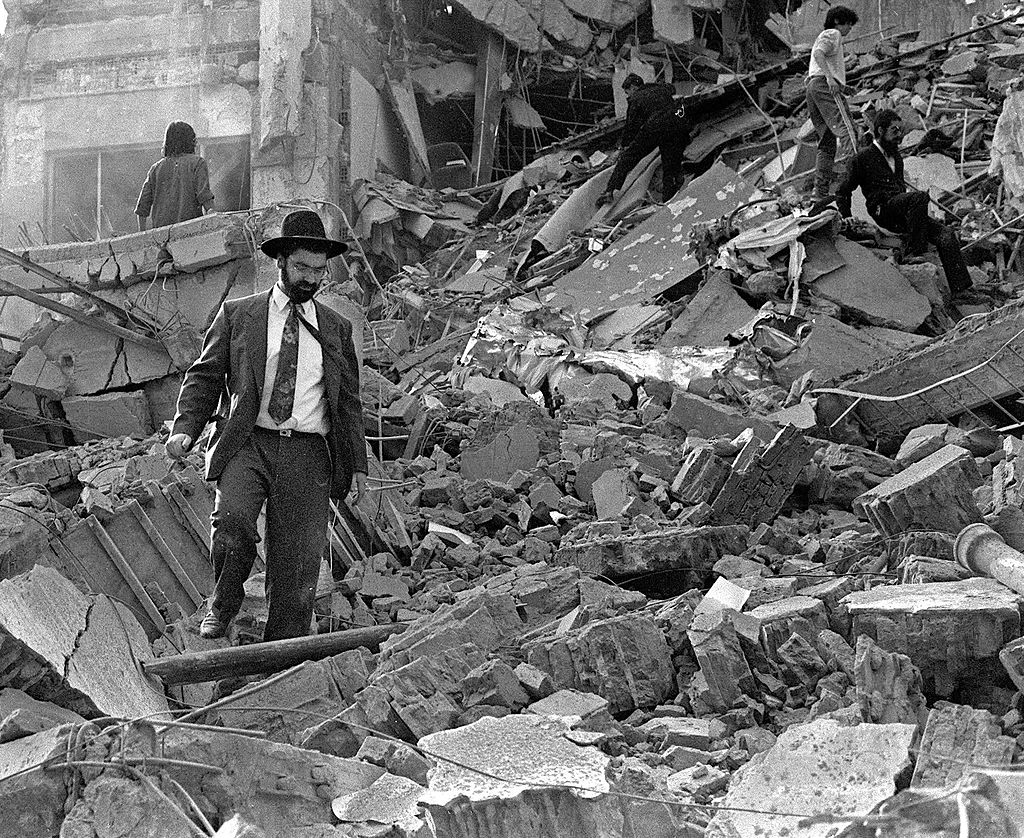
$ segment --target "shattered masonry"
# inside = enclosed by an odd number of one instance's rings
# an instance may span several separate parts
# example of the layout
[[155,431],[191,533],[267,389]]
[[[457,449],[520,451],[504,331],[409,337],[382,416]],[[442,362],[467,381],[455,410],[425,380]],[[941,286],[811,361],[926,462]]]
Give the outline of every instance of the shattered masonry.
[[[905,259],[900,238],[876,226],[856,200],[852,221],[804,200],[815,153],[802,93],[807,47],[820,28],[825,3],[668,3],[661,0],[458,0],[451,4],[243,0],[144,4],[8,0],[3,57],[0,258],[0,838],[218,835],[299,838],[736,838],[740,836],[1017,836],[1024,828],[1019,771],[1024,730],[1024,261],[1023,6],[1012,2],[852,2],[862,19],[847,46],[854,119],[894,107],[909,130],[901,146],[909,179],[962,238],[974,288],[952,297],[936,254]],[[259,565],[228,639],[204,640],[197,631],[214,579],[208,556],[214,487],[202,479],[202,447],[172,469],[163,448],[181,379],[222,301],[270,288],[276,271],[256,250],[296,205],[314,207],[351,249],[318,296],[354,323],[371,472],[369,497],[337,507],[316,591],[315,630],[309,637],[258,645],[268,614]],[[213,165],[219,214],[136,234],[104,174],[143,165],[169,112],[194,121]],[[664,197],[657,154],[640,163],[612,202],[598,207],[625,110],[619,85],[628,71],[670,82],[694,123],[682,189]],[[74,159],[88,162],[98,201],[73,204]]]

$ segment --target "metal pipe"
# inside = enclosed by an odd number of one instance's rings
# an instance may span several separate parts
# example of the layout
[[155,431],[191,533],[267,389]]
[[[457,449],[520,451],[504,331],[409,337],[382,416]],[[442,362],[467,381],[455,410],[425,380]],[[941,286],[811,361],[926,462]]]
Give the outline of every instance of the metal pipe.
[[954,554],[957,562],[963,567],[975,574],[994,578],[1002,584],[1020,594],[1024,594],[1024,554],[1006,544],[1002,537],[988,525],[983,523],[974,523],[964,528],[958,535],[954,544]]

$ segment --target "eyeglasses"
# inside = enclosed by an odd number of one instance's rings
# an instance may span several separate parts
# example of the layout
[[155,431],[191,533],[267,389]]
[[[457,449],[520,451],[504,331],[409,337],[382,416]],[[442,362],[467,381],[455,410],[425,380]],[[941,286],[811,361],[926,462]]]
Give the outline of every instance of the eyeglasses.
[[329,265],[318,266],[314,266],[299,262],[292,262],[289,267],[293,272],[309,277],[317,277],[322,279],[328,276],[329,270]]

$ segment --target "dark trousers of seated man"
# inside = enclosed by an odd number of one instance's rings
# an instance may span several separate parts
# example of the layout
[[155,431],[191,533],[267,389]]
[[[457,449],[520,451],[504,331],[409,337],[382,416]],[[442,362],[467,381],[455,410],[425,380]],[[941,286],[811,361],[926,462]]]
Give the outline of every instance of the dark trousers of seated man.
[[925,191],[909,191],[885,200],[871,216],[881,227],[904,236],[908,255],[914,256],[925,254],[929,242],[935,245],[939,255],[950,292],[955,294],[971,288],[972,281],[962,254],[960,240],[952,228],[930,217],[928,213],[929,196]]
[[303,434],[285,438],[276,433],[257,430],[229,462],[218,480],[212,523],[212,555],[216,580],[212,608],[219,616],[232,617],[238,612],[244,597],[243,586],[253,567],[258,540],[257,519],[266,501],[266,595],[269,613],[263,640],[267,641],[308,635],[310,627],[321,558],[326,545],[329,508],[330,457],[326,440],[318,434]]

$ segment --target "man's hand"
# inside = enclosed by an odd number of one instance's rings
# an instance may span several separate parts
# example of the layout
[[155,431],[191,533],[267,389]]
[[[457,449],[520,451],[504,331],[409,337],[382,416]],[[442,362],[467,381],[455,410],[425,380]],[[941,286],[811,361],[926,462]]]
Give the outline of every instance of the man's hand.
[[353,476],[353,485],[350,490],[352,503],[356,504],[366,496],[366,481],[367,477],[366,473],[360,472],[355,472]]
[[165,449],[168,456],[173,460],[177,461],[184,457],[191,449],[194,441],[190,435],[181,433],[171,435],[165,445]]
[[843,87],[836,78],[829,77],[827,80],[828,87],[831,92],[835,94],[843,92]]

